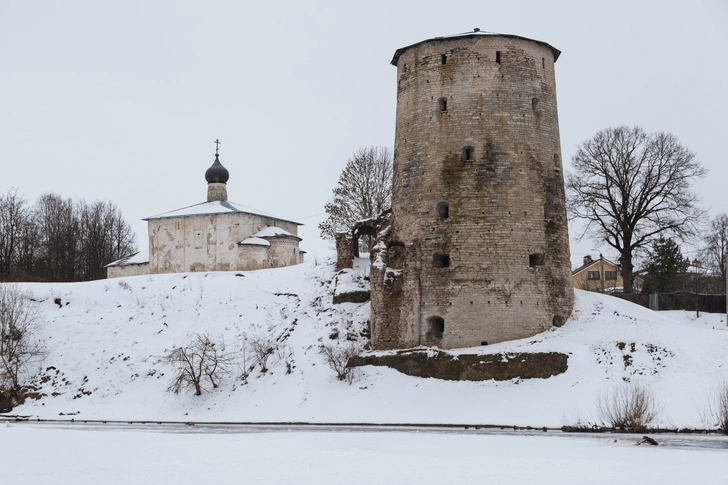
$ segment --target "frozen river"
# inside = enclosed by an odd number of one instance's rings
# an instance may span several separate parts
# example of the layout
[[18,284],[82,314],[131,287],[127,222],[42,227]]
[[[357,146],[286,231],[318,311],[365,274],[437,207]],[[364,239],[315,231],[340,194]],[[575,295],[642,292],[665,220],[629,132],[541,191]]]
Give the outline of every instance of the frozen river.
[[550,484],[677,483],[725,484],[728,473],[728,437],[712,435],[654,435],[661,446],[635,446],[637,435],[577,434],[538,431],[520,432],[497,429],[292,426],[170,425],[51,423],[13,423],[0,429],[0,483],[27,484],[171,484],[179,485],[208,483],[223,484],[436,484],[465,483]]

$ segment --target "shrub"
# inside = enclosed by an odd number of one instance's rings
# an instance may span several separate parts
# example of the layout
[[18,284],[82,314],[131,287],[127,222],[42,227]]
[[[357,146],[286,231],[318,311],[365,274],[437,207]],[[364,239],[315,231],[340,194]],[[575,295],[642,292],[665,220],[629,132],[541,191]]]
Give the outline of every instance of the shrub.
[[244,343],[247,351],[251,353],[254,360],[254,365],[258,365],[262,373],[264,374],[268,371],[267,362],[271,355],[273,355],[276,349],[276,342],[267,334],[257,333],[257,332],[250,335],[243,333]]
[[46,356],[47,352],[43,344],[36,336],[44,323],[31,294],[14,284],[0,284],[0,393],[13,398],[29,376],[31,365],[39,362]]
[[723,381],[716,391],[714,390],[709,401],[708,408],[708,418],[712,425],[716,425],[721,432],[728,435],[728,381]]
[[353,345],[338,346],[333,344],[326,344],[321,347],[321,353],[324,357],[325,361],[329,366],[336,373],[337,379],[351,383],[353,378],[350,367],[346,367],[350,358],[358,354],[358,349]]
[[640,432],[645,430],[648,424],[656,418],[659,412],[654,395],[648,388],[640,384],[626,384],[613,388],[610,392],[606,392],[597,399],[597,413],[604,424],[612,428]]
[[168,389],[171,392],[178,393],[187,388],[193,388],[197,397],[203,393],[202,381],[206,376],[214,388],[219,387],[219,380],[228,373],[233,359],[225,352],[225,345],[223,341],[216,341],[206,334],[197,334],[187,345],[175,348],[162,358],[162,361],[174,367],[175,371],[173,380]]

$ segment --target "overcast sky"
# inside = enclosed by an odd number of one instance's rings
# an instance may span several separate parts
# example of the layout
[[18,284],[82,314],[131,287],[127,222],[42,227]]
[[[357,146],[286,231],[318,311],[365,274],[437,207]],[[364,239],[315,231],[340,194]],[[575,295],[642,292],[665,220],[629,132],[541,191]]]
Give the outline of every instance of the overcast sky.
[[[725,144],[728,131],[728,1],[614,1],[604,2],[444,1],[281,1],[275,2],[126,0],[122,2],[0,0],[0,193],[15,187],[30,200],[47,191],[88,200],[109,199],[118,205],[137,230],[140,246],[146,249],[146,225],[141,218],[207,200],[204,173],[214,160],[214,139],[221,139],[221,162],[230,170],[229,200],[281,217],[303,221],[301,248],[314,254],[327,252],[316,228],[339,174],[352,150],[365,145],[393,145],[396,95],[395,67],[389,64],[396,49],[424,39],[473,30],[514,34],[548,42],[563,52],[555,67],[563,159],[567,165],[579,144],[603,128],[625,124],[674,133],[711,172],[697,187],[711,216],[728,211],[728,173]],[[607,247],[587,241],[572,244],[572,260],[575,264],[594,247],[613,257]]]

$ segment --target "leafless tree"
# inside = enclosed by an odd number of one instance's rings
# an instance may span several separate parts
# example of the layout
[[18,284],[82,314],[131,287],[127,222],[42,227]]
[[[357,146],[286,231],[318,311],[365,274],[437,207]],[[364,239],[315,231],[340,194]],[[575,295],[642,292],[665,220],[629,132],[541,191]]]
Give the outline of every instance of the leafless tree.
[[364,147],[355,151],[349,159],[340,175],[337,186],[333,190],[333,199],[325,205],[325,210],[328,215],[327,219],[318,225],[323,238],[332,240],[337,232],[350,229],[356,221],[377,216],[391,207],[392,159],[391,151],[386,147]]
[[605,242],[619,252],[625,293],[633,293],[633,256],[636,250],[642,248],[661,235],[685,238],[694,235],[703,212],[699,207],[699,199],[691,189],[691,183],[705,176],[707,172],[696,159],[696,155],[679,142],[673,135],[661,132],[647,134],[641,127],[622,127],[601,130],[592,138],[582,143],[572,159],[573,172],[567,178],[567,202],[570,218],[584,219],[587,223],[581,237],[589,234],[595,241]]
[[711,221],[709,231],[707,235],[703,240],[706,245],[705,252],[706,266],[716,274],[720,274],[724,282],[726,278],[726,263],[725,256],[728,249],[728,215],[724,213],[718,215]]
[[4,194],[0,194],[0,280],[5,279],[11,279],[14,272],[22,255],[20,250],[24,247],[25,229],[26,225],[31,224],[30,211],[26,199],[17,193],[17,190],[13,189]]
[[197,396],[201,395],[203,390],[203,379],[207,377],[214,389],[218,387],[221,378],[228,373],[233,363],[232,357],[226,353],[224,341],[216,341],[206,334],[197,334],[187,345],[175,348],[163,357],[162,361],[170,365],[175,369],[173,380],[168,389],[171,392],[178,393],[187,388],[192,388]]
[[340,346],[333,344],[326,344],[321,347],[321,353],[324,357],[325,361],[336,374],[338,380],[349,380],[351,373],[351,367],[347,366],[349,359],[359,353],[358,349],[352,344]]
[[82,200],[65,199],[54,193],[43,194],[33,206],[29,206],[23,197],[14,190],[0,196],[0,280],[82,281],[103,278],[105,274],[104,265],[134,253],[136,249],[136,237],[130,225],[123,217],[118,207],[109,201],[99,201],[88,203]]
[[27,377],[31,365],[42,360],[46,354],[46,349],[42,342],[38,340],[37,333],[41,326],[42,322],[36,303],[32,299],[30,294],[13,284],[0,284],[0,392],[7,394],[17,393]]

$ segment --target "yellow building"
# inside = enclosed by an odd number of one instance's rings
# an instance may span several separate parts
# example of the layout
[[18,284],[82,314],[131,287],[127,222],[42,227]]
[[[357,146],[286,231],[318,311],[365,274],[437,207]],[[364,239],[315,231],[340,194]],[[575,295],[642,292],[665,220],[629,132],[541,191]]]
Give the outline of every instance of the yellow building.
[[601,257],[595,261],[590,255],[584,257],[582,266],[572,271],[572,279],[575,288],[591,291],[612,291],[616,288],[623,288],[623,282],[618,265],[609,260]]

